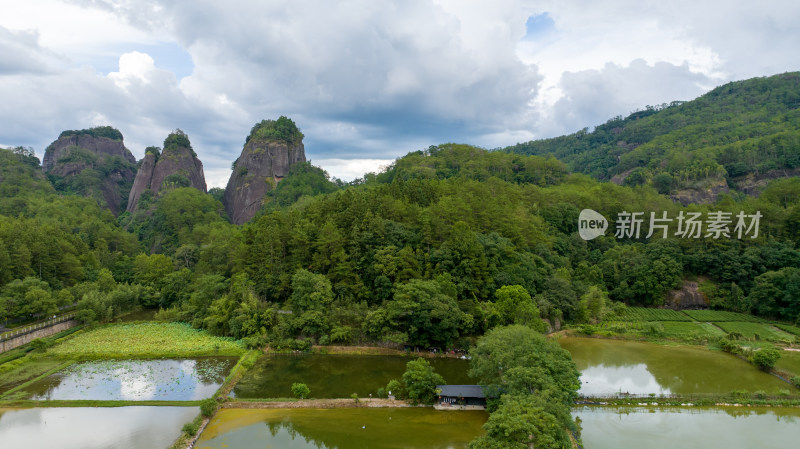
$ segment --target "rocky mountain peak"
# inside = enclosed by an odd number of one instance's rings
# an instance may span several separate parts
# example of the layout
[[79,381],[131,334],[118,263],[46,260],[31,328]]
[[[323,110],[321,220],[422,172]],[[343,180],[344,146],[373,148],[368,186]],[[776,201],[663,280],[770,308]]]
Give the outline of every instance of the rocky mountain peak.
[[127,211],[134,212],[141,199],[143,193],[148,190],[155,196],[164,188],[185,187],[193,187],[205,193],[207,191],[202,162],[197,158],[196,154],[192,148],[187,135],[180,130],[176,130],[165,139],[163,152],[157,147],[148,147],[129,195]]
[[291,119],[282,116],[277,120],[265,120],[253,126],[240,155],[233,165],[233,171],[225,190],[223,201],[228,215],[233,223],[240,224],[247,222],[260,210],[267,192],[273,189],[282,178],[286,177],[291,166],[297,163],[306,161],[302,134]]
[[124,145],[122,135],[117,129],[108,126],[79,130],[71,130],[62,132],[57,139],[48,146],[43,159],[42,167],[58,191],[74,193],[95,198],[110,209],[115,215],[125,208],[125,202],[136,173],[136,159]]

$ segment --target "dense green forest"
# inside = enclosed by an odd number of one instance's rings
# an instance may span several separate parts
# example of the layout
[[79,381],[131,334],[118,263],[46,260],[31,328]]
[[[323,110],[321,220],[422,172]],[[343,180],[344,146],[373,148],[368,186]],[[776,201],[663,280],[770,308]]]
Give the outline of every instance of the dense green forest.
[[[625,119],[615,119],[593,131],[518,146],[514,152],[490,151],[462,144],[445,144],[407,154],[385,170],[348,183],[332,181],[322,169],[300,162],[268,195],[266,205],[255,219],[241,227],[229,223],[216,188],[207,193],[177,184],[145,199],[135,214],[115,217],[93,199],[52,188],[31,149],[0,149],[0,322],[49,315],[76,304],[81,321],[102,322],[139,307],[159,308],[158,319],[184,321],[217,334],[246,339],[247,344],[304,348],[311,344],[382,343],[419,346],[466,347],[495,326],[523,324],[538,330],[599,319],[628,305],[661,306],[668,291],[681,287],[685,279],[698,281],[712,308],[753,313],[789,322],[800,321],[800,177],[771,180],[758,197],[723,193],[715,203],[682,205],[671,200],[649,176],[656,173],[685,178],[669,164],[683,153],[689,167],[703,157],[729,177],[736,163],[745,163],[751,173],[795,164],[800,146],[776,135],[797,136],[798,76],[791,74],[723,86],[693,102],[639,112]],[[733,216],[729,237],[680,238],[675,217],[696,213],[706,219],[718,211]],[[606,235],[586,242],[578,236],[578,214],[589,207],[611,220]],[[622,212],[643,212],[645,232],[637,236],[615,236]],[[649,171],[648,182],[619,185],[599,180],[634,167]],[[759,231],[739,239],[733,228],[738,213],[761,215]],[[668,235],[645,236],[650,212],[671,217]],[[278,122],[262,121],[252,132],[300,133]],[[182,132],[164,145],[181,144]],[[546,156],[524,155],[518,152],[554,153]],[[758,164],[748,163],[756,151]]]
[[[324,343],[380,341],[427,346],[469,345],[469,338],[498,325],[520,322],[540,327],[539,316],[552,323],[589,321],[611,308],[612,300],[631,305],[661,305],[668,290],[678,287],[684,277],[708,277],[707,290],[714,308],[749,311],[794,322],[800,313],[797,291],[800,253],[796,250],[799,184],[797,178],[775,181],[760,198],[726,199],[715,205],[680,207],[651,188],[618,186],[567,172],[564,165],[553,159],[491,152],[464,145],[443,145],[407,155],[384,172],[343,187],[329,182],[322,170],[296,169],[298,176],[307,178],[308,193],[297,195],[298,183],[281,183],[275,194],[282,204],[270,204],[256,220],[241,227],[227,223],[218,200],[193,188],[174,188],[158,199],[151,217],[132,233],[120,227],[116,219],[89,199],[49,192],[32,181],[0,201],[5,216],[0,217],[2,317],[17,318],[33,313],[48,313],[76,301],[86,321],[107,320],[138,305],[163,308],[160,318],[186,321],[221,335],[249,338],[253,344],[307,345],[306,339]],[[615,239],[612,234],[587,242],[577,236],[577,213],[586,206],[610,217],[623,210],[666,211],[674,216],[681,211],[760,211],[763,215],[758,239]],[[7,172],[30,163],[22,153],[3,150]],[[162,252],[147,254],[156,239]]]
[[568,164],[572,171],[585,173],[603,181],[622,174],[627,185],[647,184],[666,194],[682,188],[703,187],[714,181],[724,180],[734,189],[746,188],[743,177],[747,175],[764,175],[776,169],[794,170],[800,166],[800,73],[795,72],[768,77],[728,83],[692,101],[649,106],[626,117],[615,117],[591,131],[587,128],[570,135],[518,144],[504,149],[514,153],[538,155],[551,154]]

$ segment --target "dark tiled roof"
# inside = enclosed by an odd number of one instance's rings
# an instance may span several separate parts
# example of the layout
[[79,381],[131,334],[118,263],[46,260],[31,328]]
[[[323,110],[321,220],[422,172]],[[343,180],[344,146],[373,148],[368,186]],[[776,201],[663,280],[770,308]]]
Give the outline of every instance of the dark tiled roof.
[[437,385],[437,389],[441,389],[441,396],[458,397],[462,397],[485,398],[485,395],[482,389],[479,385]]

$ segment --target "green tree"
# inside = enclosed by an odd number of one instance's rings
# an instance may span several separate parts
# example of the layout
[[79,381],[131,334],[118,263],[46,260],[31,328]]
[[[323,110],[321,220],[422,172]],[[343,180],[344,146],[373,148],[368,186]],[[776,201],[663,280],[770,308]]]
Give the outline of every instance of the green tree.
[[497,311],[500,315],[500,324],[524,324],[540,332],[546,331],[546,326],[540,317],[539,311],[528,292],[521,285],[514,285],[512,286],[504,286],[497,290],[495,294]]
[[404,388],[408,398],[417,403],[431,404],[435,401],[438,394],[436,386],[445,384],[443,377],[435,372],[428,361],[423,358],[407,362],[407,368],[402,377]]
[[479,339],[476,346],[470,349],[471,361],[469,375],[478,379],[480,384],[486,387],[488,395],[496,395],[501,391],[512,393],[530,393],[529,389],[511,389],[515,385],[526,385],[526,382],[518,382],[520,378],[534,374],[536,381],[528,384],[538,385],[538,389],[547,389],[563,393],[563,405],[570,406],[577,396],[577,391],[580,386],[579,373],[569,353],[553,341],[526,326],[512,325],[492,329]]
[[565,449],[573,447],[562,422],[555,416],[547,411],[548,405],[538,396],[521,394],[523,395],[503,395],[499,407],[492,413],[484,426],[485,434],[472,441],[469,445],[470,449],[523,449],[527,448],[558,449]]
[[330,281],[324,275],[316,274],[304,269],[297,270],[292,278],[292,294],[290,300],[291,307],[294,312],[300,314],[307,310],[319,310],[327,308],[333,300],[333,293]]
[[599,287],[592,285],[585,294],[581,296],[580,303],[582,307],[587,313],[587,318],[596,322],[603,317],[605,310],[607,301],[606,294]]
[[408,339],[398,342],[421,346],[438,345],[451,346],[459,334],[460,327],[470,319],[460,310],[454,298],[444,293],[441,286],[437,281],[414,279],[397,285],[395,289],[393,300],[387,302],[379,309],[370,313],[365,321],[365,329],[368,334],[376,338],[388,338],[402,334]]
[[310,389],[306,384],[302,383],[293,383],[291,387],[291,391],[294,396],[299,399],[303,399],[307,398],[310,394]]
[[781,353],[779,350],[771,348],[765,348],[754,352],[751,358],[752,363],[764,371],[770,371],[781,357]]

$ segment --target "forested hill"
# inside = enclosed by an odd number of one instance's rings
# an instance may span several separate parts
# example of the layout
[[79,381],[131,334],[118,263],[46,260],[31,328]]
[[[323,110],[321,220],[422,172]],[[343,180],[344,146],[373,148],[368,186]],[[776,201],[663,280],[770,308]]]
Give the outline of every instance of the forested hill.
[[[770,83],[797,83],[796,75],[733,84],[690,103],[645,112],[583,135],[562,137],[562,141],[587,142],[605,132],[615,134],[617,142],[585,147],[583,153],[558,158],[486,150],[463,144],[443,144],[407,154],[382,171],[347,184],[331,181],[324,171],[301,161],[291,166],[285,178],[265,195],[265,205],[252,220],[242,225],[232,224],[224,212],[221,189],[206,192],[175,176],[156,193],[141,196],[135,213],[113,214],[93,199],[51,186],[31,150],[0,148],[0,322],[51,315],[74,305],[82,322],[105,322],[138,307],[160,308],[157,319],[183,321],[216,334],[246,339],[247,345],[304,348],[313,343],[388,343],[443,347],[466,346],[495,326],[516,323],[542,330],[547,325],[594,322],[605,315],[618,316],[626,305],[662,306],[686,280],[696,281],[708,307],[753,313],[790,322],[800,320],[800,177],[771,180],[758,197],[729,194],[713,204],[681,205],[647,185],[619,185],[568,170],[581,168],[580,157],[605,157],[649,131],[650,136],[605,169],[605,178],[627,168],[633,156],[650,157],[638,168],[648,176],[669,175],[682,154],[685,167],[692,167],[702,155],[726,172],[737,167],[729,158],[748,157],[760,173],[772,171],[762,164],[788,167],[798,147],[793,144],[778,152],[779,143],[795,135],[797,106],[795,90],[775,87]],[[608,218],[608,233],[586,242],[578,234],[578,216],[587,207]],[[615,233],[624,211],[641,213],[642,233]],[[739,217],[760,217],[759,231],[737,229]],[[697,235],[680,228],[689,214],[700,218]],[[656,213],[666,224],[653,235],[647,232]],[[727,122],[697,117],[700,111],[730,116]],[[658,134],[656,124],[673,123],[673,131]],[[688,129],[706,133],[702,145]],[[749,98],[736,91],[754,92]]]
[[610,180],[632,186],[648,184],[684,203],[714,201],[719,193],[732,189],[754,194],[762,189],[769,179],[797,175],[800,171],[800,71],[767,77],[728,83],[692,101],[666,104],[634,112],[625,118],[615,117],[591,131],[584,129],[570,135],[518,144],[504,149],[509,152],[532,155],[552,155],[567,163],[571,170],[588,174],[600,180]]

